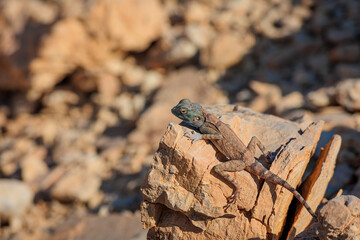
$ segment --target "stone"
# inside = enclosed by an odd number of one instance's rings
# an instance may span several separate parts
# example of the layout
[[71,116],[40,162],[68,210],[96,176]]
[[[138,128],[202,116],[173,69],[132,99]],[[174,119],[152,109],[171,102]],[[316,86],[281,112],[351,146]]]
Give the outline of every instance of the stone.
[[341,81],[336,87],[336,92],[335,97],[337,102],[348,110],[351,111],[360,111],[360,78],[356,78],[358,79],[346,79],[345,81]]
[[[311,205],[319,204],[322,200],[325,193],[326,188],[323,186],[327,186],[329,182],[333,175],[336,162],[337,156],[339,152],[341,144],[341,137],[335,134],[329,142],[321,152],[314,169],[309,177],[307,177],[300,187],[299,191],[306,200]],[[312,220],[305,208],[301,208],[300,204],[297,204],[294,221],[292,225],[288,234],[287,239],[293,239],[297,235],[306,229],[306,228]],[[307,195],[304,194],[306,191]]]
[[344,196],[340,196],[329,201],[320,211],[320,221],[325,228],[319,228],[319,232],[320,237],[324,238],[325,236],[338,239],[354,239],[360,236],[360,199],[354,196],[350,195],[346,195]]
[[25,155],[21,161],[21,171],[22,179],[26,182],[31,182],[37,180],[41,177],[47,174],[49,170],[48,167],[44,161],[47,153],[46,149],[42,147],[38,147],[31,151]]
[[93,198],[97,196],[101,183],[101,179],[97,175],[87,172],[86,169],[75,169],[70,170],[66,173],[56,182],[54,186],[51,190],[51,195],[54,199],[65,202],[73,201],[88,202]]
[[31,190],[28,185],[20,181],[13,179],[0,179],[0,220],[6,222],[4,221],[9,221],[12,231],[17,231],[21,228],[22,222],[22,217],[24,217],[26,210],[30,208],[33,202],[34,194]]
[[346,45],[341,45],[336,47],[330,51],[330,56],[331,60],[336,61],[355,61],[359,60],[360,56],[360,46],[355,44],[344,44]]
[[[205,239],[216,233],[217,239],[243,239],[255,237],[263,238],[269,234],[280,237],[292,194],[280,187],[267,182],[261,183],[258,178],[245,171],[232,173],[238,181],[242,183],[241,199],[237,206],[233,206],[225,213],[223,207],[227,203],[226,196],[230,196],[233,190],[230,185],[213,173],[212,168],[220,162],[218,158],[223,159],[208,141],[199,141],[193,144],[183,135],[189,129],[171,123],[161,140],[150,171],[141,189],[144,200],[142,204],[142,221],[144,227],[150,228],[148,237],[165,235],[169,234],[180,238]],[[258,114],[244,108],[227,105],[221,106],[207,107],[207,110],[213,113],[235,130],[236,134],[247,144],[252,136],[256,135],[265,145],[271,153],[282,146],[270,168],[274,172],[294,186],[300,181],[301,177],[318,141],[323,124],[321,122],[312,124],[299,135],[299,127],[296,123],[283,120],[275,117]],[[314,210],[319,203],[321,197],[313,202],[309,199]],[[260,151],[256,151],[256,159],[261,157]],[[327,182],[323,181],[320,185],[325,189]],[[296,138],[289,142],[287,138]],[[189,229],[184,232],[180,229]]]
[[116,213],[101,217],[94,215],[88,215],[82,218],[79,218],[75,216],[72,216],[63,223],[57,225],[54,231],[51,235],[51,239],[60,240],[72,238],[76,237],[77,240],[99,239],[116,240],[120,238],[123,239],[133,239],[139,235],[144,237],[141,239],[145,239],[144,233],[146,232],[141,229],[140,222],[140,215],[139,211],[133,213],[126,211],[120,214]]
[[211,42],[208,48],[205,49],[200,52],[200,60],[201,64],[207,67],[220,69],[224,69],[229,67],[239,62],[250,50],[254,46],[255,42],[255,38],[252,34],[248,33],[244,33],[242,36],[234,32],[228,32],[216,36]]
[[314,222],[303,232],[298,235],[292,239],[301,240],[331,239],[357,240],[360,236],[360,216],[359,212],[360,206],[360,199],[354,196],[350,195],[343,195],[332,199],[325,204],[319,212],[319,222]]

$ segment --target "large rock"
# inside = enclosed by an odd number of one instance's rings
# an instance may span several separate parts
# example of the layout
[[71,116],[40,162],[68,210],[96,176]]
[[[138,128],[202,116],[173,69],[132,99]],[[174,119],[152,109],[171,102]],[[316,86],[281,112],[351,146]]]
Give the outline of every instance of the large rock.
[[319,223],[314,223],[305,231],[296,237],[295,239],[302,240],[315,240],[319,239],[324,240],[336,239],[347,240],[356,240],[360,239],[360,199],[354,196],[350,195],[344,195],[335,198],[326,203],[323,207],[319,212]]
[[25,212],[32,204],[34,194],[28,186],[24,183],[20,181],[16,180],[4,179],[0,179],[0,220],[8,220],[13,231],[18,230],[21,226],[22,223],[21,218]]
[[[231,207],[228,212],[224,212],[223,208],[226,204],[226,197],[231,195],[233,190],[231,185],[213,173],[212,168],[219,163],[219,158],[223,160],[213,146],[207,141],[199,141],[193,144],[183,134],[190,129],[171,123],[161,141],[150,172],[142,188],[144,200],[142,206],[143,226],[150,229],[147,237],[161,236],[170,234],[176,239],[184,238],[199,239],[204,239],[215,236],[219,239],[230,238],[234,239],[265,238],[270,234],[276,238],[280,238],[288,212],[288,208],[292,199],[292,193],[279,186],[265,182],[245,171],[234,173],[235,178],[242,183],[241,199],[237,206]],[[297,186],[313,153],[320,135],[323,123],[319,122],[308,125],[307,129],[302,129],[300,125],[271,116],[257,114],[245,108],[231,106],[227,106],[207,108],[212,112],[221,117],[220,119],[231,126],[242,141],[247,144],[253,136],[257,136],[265,145],[270,152],[277,152],[276,158],[269,169],[287,181],[293,186]],[[314,185],[321,185],[324,190],[328,181],[319,181],[308,188],[302,194],[311,206],[315,210],[321,200],[323,193],[316,197],[309,193]],[[300,217],[306,227],[313,218],[308,214],[304,214]],[[329,164],[322,170],[331,176],[333,166]],[[255,156],[263,161],[259,150]],[[292,223],[294,219],[286,219]],[[336,142],[336,148],[340,142]]]

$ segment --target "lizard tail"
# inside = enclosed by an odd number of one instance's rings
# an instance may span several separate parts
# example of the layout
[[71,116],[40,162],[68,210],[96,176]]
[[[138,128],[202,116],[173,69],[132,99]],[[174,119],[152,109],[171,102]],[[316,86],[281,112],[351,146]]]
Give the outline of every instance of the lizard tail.
[[268,170],[262,165],[259,163],[254,166],[248,171],[253,172],[254,170],[259,173],[255,175],[257,175],[266,180],[275,184],[278,184],[282,186],[291,192],[300,202],[307,210],[313,217],[316,221],[318,220],[317,216],[313,211],[311,208],[297,190],[284,180],[275,174]]

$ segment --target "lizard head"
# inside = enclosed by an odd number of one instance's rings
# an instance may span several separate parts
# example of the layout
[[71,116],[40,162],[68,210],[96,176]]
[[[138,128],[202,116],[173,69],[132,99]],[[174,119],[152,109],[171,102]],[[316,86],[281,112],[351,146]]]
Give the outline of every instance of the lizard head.
[[171,109],[171,112],[176,116],[181,119],[187,124],[193,127],[199,128],[203,124],[205,120],[202,106],[199,104],[191,102],[189,99],[182,99],[176,106]]

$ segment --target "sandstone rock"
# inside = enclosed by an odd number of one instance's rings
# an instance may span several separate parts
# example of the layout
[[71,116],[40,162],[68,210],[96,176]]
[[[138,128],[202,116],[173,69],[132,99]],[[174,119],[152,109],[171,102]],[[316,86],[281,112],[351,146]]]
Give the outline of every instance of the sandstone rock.
[[337,85],[336,90],[336,99],[339,104],[343,106],[350,111],[360,111],[360,79],[348,79],[346,80],[341,82]]
[[[216,151],[213,146],[206,141],[199,141],[193,144],[182,134],[189,129],[171,123],[161,141],[151,169],[142,188],[144,200],[142,207],[142,221],[144,227],[151,228],[147,236],[164,236],[168,234],[180,238],[205,239],[215,234],[218,239],[233,238],[231,239],[264,238],[269,234],[280,237],[283,224],[292,195],[281,187],[262,181],[245,171],[233,173],[235,177],[242,183],[241,199],[237,207],[232,206],[226,214],[222,208],[226,203],[226,197],[232,194],[232,188],[210,170],[220,161],[216,158],[221,156]],[[248,143],[251,137],[255,135],[262,141],[270,152],[277,152],[276,158],[269,169],[286,180],[295,187],[300,180],[309,159],[313,152],[320,135],[322,123],[313,124],[299,134],[298,124],[273,117],[254,113],[244,108],[229,106],[207,108],[208,110],[221,117],[221,120],[230,125],[244,142]],[[319,199],[313,202],[309,199],[313,210],[319,203]],[[326,180],[320,184],[325,189]],[[257,152],[256,157],[262,156]],[[289,142],[290,137],[295,139]],[[180,229],[189,229],[184,232]]]
[[255,111],[260,112],[264,112],[269,109],[277,105],[281,99],[282,94],[281,90],[277,85],[273,84],[265,83],[256,81],[252,81],[250,84],[250,88],[259,96],[252,100],[248,106],[250,108]]
[[316,109],[328,106],[333,102],[333,96],[336,90],[334,89],[336,88],[321,88],[317,90],[309,93],[306,96],[306,100],[307,106],[313,109]]
[[109,1],[99,1],[92,2],[90,9],[82,16],[83,21],[77,18],[65,18],[57,22],[52,28],[51,32],[44,41],[39,50],[39,56],[31,62],[30,68],[31,84],[31,89],[27,96],[31,99],[38,99],[42,93],[49,91],[68,74],[79,68],[85,69],[96,74],[96,69],[105,69],[112,62],[123,55],[114,49],[122,51],[144,51],[150,44],[150,43],[160,36],[166,25],[165,13],[158,0],[144,1],[129,1],[125,0]]
[[140,216],[139,212],[133,213],[128,212],[124,212],[120,214],[112,214],[105,217],[101,217],[93,215],[89,215],[82,218],[80,218],[73,216],[68,219],[63,223],[59,225],[54,229],[54,233],[52,234],[51,239],[58,240],[63,240],[76,237],[77,240],[100,239],[116,240],[119,239],[132,239],[139,235],[143,236],[144,230],[141,229],[140,222]]
[[21,219],[26,210],[32,205],[34,194],[27,185],[17,180],[4,179],[0,179],[0,220],[4,221],[9,221],[12,231],[18,231],[22,224],[22,220]]
[[354,119],[353,115],[349,113],[341,107],[334,107],[330,106],[322,109],[314,115],[314,121],[321,120],[325,121],[324,131],[329,131],[335,128],[339,129],[343,127],[349,128],[356,129],[357,125],[356,119]]
[[[325,193],[326,188],[323,186],[327,186],[334,172],[335,165],[337,156],[340,149],[341,143],[341,137],[338,135],[334,135],[330,141],[321,152],[317,162],[315,168],[311,174],[302,184],[299,191],[307,200],[310,205],[316,205],[320,203]],[[307,226],[311,220],[308,215],[307,211],[298,204],[297,203],[297,207],[294,221],[288,234],[288,239],[293,239],[297,235],[303,231],[304,231]]]
[[252,34],[245,32],[241,35],[237,34],[233,32],[228,32],[217,36],[210,44],[208,48],[201,51],[200,58],[201,63],[205,66],[212,68],[224,69],[233,65],[240,61],[250,50],[254,46],[255,42],[255,38]]
[[21,169],[22,179],[26,182],[31,182],[38,179],[42,176],[43,176],[48,172],[48,168],[45,162],[44,162],[47,152],[45,148],[39,147],[38,147],[24,156],[21,162]]
[[282,100],[275,103],[275,112],[279,115],[286,112],[287,111],[291,111],[291,110],[300,108],[304,106],[304,96],[299,92],[293,92],[283,97]]
[[333,199],[326,204],[320,211],[320,221],[324,228],[318,228],[320,233],[319,234],[321,239],[358,239],[360,236],[360,201],[357,197],[350,195],[345,195]]
[[90,33],[96,35],[101,40],[110,41],[110,48],[118,48],[124,51],[143,51],[148,47],[150,43],[159,37],[166,28],[166,14],[159,0],[142,1],[144,0],[131,1],[125,0],[108,1],[96,0],[86,17],[86,25]]
[[303,232],[293,239],[300,240],[315,240],[319,239],[324,240],[333,239],[354,240],[359,239],[360,235],[359,229],[360,229],[359,213],[360,201],[357,197],[350,195],[344,195],[335,198],[326,203],[324,207],[319,211],[319,223],[314,223],[308,228]]
[[71,169],[63,176],[58,181],[51,190],[51,196],[55,199],[66,202],[71,201],[89,202],[98,195],[98,191],[100,187],[101,183],[101,179],[97,175],[89,173],[85,170],[81,169]]

